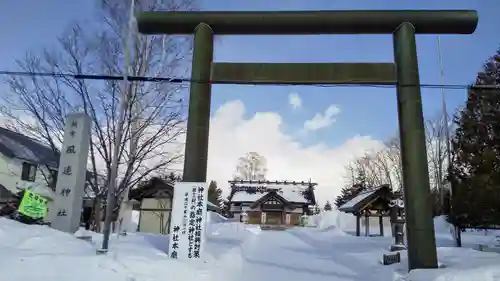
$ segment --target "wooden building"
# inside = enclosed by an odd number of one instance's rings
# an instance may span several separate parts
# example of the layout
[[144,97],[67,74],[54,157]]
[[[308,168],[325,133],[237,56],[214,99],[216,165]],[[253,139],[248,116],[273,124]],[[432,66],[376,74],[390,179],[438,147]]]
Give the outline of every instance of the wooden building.
[[[141,232],[159,234],[168,234],[170,229],[172,206],[174,191],[174,182],[169,181],[156,177],[154,177],[144,184],[131,190],[129,194],[129,199],[139,202],[134,206],[134,211],[139,211],[139,218],[138,231]],[[215,212],[220,212],[220,208],[209,202],[207,204],[207,210]]]
[[271,225],[286,225],[286,226],[299,225],[302,214],[311,214],[311,208],[316,202],[314,192],[314,187],[318,184],[309,182],[281,181],[229,181],[231,192],[228,201],[229,215],[241,220],[242,214],[246,214],[248,218],[248,223],[252,224]]
[[390,217],[390,203],[394,196],[392,191],[389,185],[382,185],[382,186],[366,189],[350,200],[346,202],[338,208],[339,211],[352,214],[356,216],[356,235],[360,237],[361,227],[361,218],[364,218],[365,236],[370,235],[369,231],[370,227],[370,217],[378,217],[379,231],[379,236],[384,236],[384,232],[383,219]]

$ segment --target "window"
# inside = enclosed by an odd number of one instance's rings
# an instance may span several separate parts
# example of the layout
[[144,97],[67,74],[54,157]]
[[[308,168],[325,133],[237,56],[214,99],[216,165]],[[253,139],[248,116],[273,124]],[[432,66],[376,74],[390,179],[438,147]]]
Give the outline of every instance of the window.
[[25,181],[29,181],[34,182],[36,177],[36,174],[37,166],[30,163],[24,162],[22,164],[22,169],[21,180]]
[[55,190],[57,182],[58,175],[58,171],[57,170],[49,169],[50,174],[49,185],[51,188],[51,189]]

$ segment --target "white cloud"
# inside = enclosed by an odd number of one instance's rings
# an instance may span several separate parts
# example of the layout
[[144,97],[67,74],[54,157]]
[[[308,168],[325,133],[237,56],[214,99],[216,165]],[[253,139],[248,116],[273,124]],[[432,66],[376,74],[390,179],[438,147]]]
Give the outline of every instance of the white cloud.
[[289,103],[292,107],[294,109],[298,109],[302,107],[301,99],[298,93],[293,92],[291,93],[290,93],[288,97]]
[[335,105],[332,104],[326,109],[324,113],[318,113],[311,119],[304,122],[303,130],[307,131],[313,131],[328,127],[336,121],[335,117],[341,112],[340,108]]
[[219,187],[227,187],[227,181],[231,179],[238,159],[247,152],[254,151],[266,157],[268,165],[268,180],[285,180],[306,181],[310,178],[319,184],[316,194],[319,201],[323,203],[327,200],[333,200],[343,186],[344,182],[344,166],[356,156],[361,156],[365,151],[380,148],[382,143],[367,136],[356,136],[337,147],[330,147],[321,143],[306,148],[291,136],[284,133],[282,129],[282,119],[280,115],[274,112],[259,112],[249,118],[244,117],[245,107],[241,101],[237,100],[222,105],[216,112],[210,123],[210,141],[208,163],[208,180],[217,180]]
[[[210,137],[208,161],[208,174],[207,181],[216,180],[219,186],[223,188],[227,194],[227,181],[232,179],[238,158],[251,151],[255,151],[267,158],[268,172],[267,178],[271,180],[285,180],[306,181],[310,179],[319,184],[316,191],[316,196],[321,205],[327,200],[333,200],[339,193],[344,184],[344,168],[348,162],[368,151],[377,150],[382,147],[382,142],[373,139],[368,136],[356,136],[346,141],[341,146],[333,147],[320,143],[306,147],[300,144],[298,140],[284,132],[282,127],[283,123],[282,117],[275,112],[259,112],[249,118],[245,118],[245,106],[241,101],[235,100],[222,105],[215,113],[210,124]],[[184,134],[172,144],[163,146],[162,149],[166,151],[183,151]],[[182,169],[183,165],[179,163],[168,167],[172,169]],[[147,165],[154,165],[156,159],[150,159]]]

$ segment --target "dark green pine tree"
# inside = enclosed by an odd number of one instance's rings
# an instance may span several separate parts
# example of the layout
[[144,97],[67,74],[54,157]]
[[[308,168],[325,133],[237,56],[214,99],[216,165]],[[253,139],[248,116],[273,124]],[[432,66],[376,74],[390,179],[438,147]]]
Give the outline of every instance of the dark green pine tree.
[[[457,127],[452,140],[452,164],[450,168],[449,179],[452,185],[451,208],[450,221],[461,226],[479,227],[493,224],[500,225],[500,174],[500,88],[491,89],[491,86],[500,86],[500,48],[496,54],[486,61],[482,72],[478,73],[475,85],[469,88],[465,107],[455,116],[454,121]],[[489,89],[483,86],[490,86]]]
[[323,208],[324,211],[331,211],[333,208],[330,202],[331,201],[326,201],[326,202]]
[[342,188],[341,193],[335,200],[334,204],[338,207],[337,208],[344,204],[355,197],[361,192],[367,188],[366,177],[363,171],[358,171],[358,175],[356,176],[355,183],[354,185],[350,187],[346,187]]
[[316,215],[320,213],[321,211],[320,206],[317,204],[315,204],[313,208],[313,215]]
[[216,181],[211,181],[209,185],[208,194],[208,201],[220,207],[222,206],[222,191],[221,189],[217,187],[217,185]]
[[352,195],[352,187],[345,187],[341,189],[341,192],[339,196],[337,196],[334,203],[337,207],[338,208],[344,204],[351,199]]

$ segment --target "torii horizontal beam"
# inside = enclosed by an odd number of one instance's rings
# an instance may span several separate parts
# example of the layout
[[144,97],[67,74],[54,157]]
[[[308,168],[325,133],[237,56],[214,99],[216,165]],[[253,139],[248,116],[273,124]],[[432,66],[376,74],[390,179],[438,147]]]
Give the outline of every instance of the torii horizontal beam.
[[396,73],[396,69],[394,63],[236,63],[216,62],[212,64],[211,76],[212,75],[211,81],[215,83],[219,82],[224,83],[244,83],[249,81],[253,84],[288,84],[292,85],[303,84],[372,84],[376,83],[391,84],[395,84],[397,80]]
[[403,22],[410,22],[415,28],[415,34],[471,34],[475,31],[478,20],[477,12],[472,10],[379,10],[363,11],[284,11],[230,12],[212,11],[206,12],[188,11],[142,12],[137,15],[138,29],[142,34],[192,34],[197,26],[201,23],[205,23],[211,27],[215,35],[294,35],[317,34],[392,34],[397,27]]

